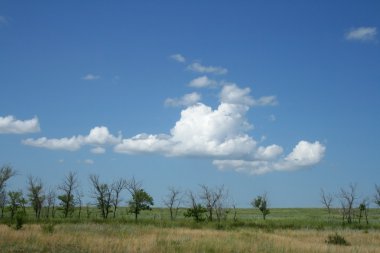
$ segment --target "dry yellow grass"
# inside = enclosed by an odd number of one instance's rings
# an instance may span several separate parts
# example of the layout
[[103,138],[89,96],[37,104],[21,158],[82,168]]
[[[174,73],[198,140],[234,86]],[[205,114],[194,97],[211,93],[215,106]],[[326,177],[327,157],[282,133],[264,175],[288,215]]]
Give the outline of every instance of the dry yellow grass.
[[269,232],[253,229],[245,229],[230,231],[222,231],[207,229],[170,228],[159,228],[151,226],[98,224],[64,224],[56,226],[53,233],[45,233],[39,225],[27,225],[21,230],[17,231],[5,225],[0,225],[0,252],[123,252],[261,252],[380,252],[380,231],[365,232],[356,230],[342,230],[337,232],[349,241],[352,246],[335,246],[326,244],[325,241],[328,235],[336,232],[334,231],[298,230],[278,230]]

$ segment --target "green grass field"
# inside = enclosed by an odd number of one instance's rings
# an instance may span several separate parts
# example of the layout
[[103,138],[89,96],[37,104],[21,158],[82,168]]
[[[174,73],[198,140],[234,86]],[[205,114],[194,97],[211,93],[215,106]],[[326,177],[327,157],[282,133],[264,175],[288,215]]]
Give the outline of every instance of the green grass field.
[[[23,227],[16,231],[14,223],[7,218],[8,212],[0,222],[0,252],[380,252],[380,209],[371,209],[369,213],[369,225],[366,225],[364,218],[360,225],[357,218],[351,225],[343,223],[339,210],[335,209],[330,216],[325,209],[311,208],[282,208],[272,209],[266,220],[263,220],[260,211],[253,209],[237,209],[237,220],[233,221],[233,212],[229,213],[226,220],[219,222],[196,222],[189,218],[185,218],[183,214],[186,209],[181,209],[176,220],[171,222],[168,209],[162,208],[156,208],[151,211],[143,211],[135,223],[133,215],[127,214],[126,208],[120,208],[115,218],[102,219],[96,208],[82,209],[80,219],[78,211],[74,212],[71,218],[63,218],[61,212],[57,211],[55,218],[35,220],[32,209],[28,208]],[[325,242],[328,236],[337,233],[343,237],[349,242],[350,246],[332,245]]]

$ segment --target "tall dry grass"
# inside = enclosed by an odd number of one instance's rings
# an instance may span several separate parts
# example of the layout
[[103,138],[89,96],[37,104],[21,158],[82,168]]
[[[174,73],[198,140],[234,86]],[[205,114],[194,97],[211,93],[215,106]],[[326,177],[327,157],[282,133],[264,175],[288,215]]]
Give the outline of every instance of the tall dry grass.
[[325,241],[328,235],[336,232],[327,230],[282,230],[268,231],[256,229],[243,229],[226,231],[206,229],[172,228],[159,228],[151,226],[96,224],[61,224],[55,226],[54,231],[50,233],[43,230],[40,225],[27,225],[22,229],[17,231],[5,225],[0,225],[0,252],[123,252],[261,252],[339,252],[380,252],[380,232],[376,230],[367,232],[356,230],[341,230],[337,232],[345,238],[352,246],[337,246],[326,244]]

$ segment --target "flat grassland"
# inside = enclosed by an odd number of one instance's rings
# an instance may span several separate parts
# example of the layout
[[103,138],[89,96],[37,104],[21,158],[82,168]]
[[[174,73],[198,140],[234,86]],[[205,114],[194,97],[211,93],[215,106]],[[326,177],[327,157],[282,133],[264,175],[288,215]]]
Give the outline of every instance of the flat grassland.
[[[169,221],[167,209],[156,209],[151,212],[142,213],[139,222],[134,222],[132,217],[125,214],[121,217],[111,218],[104,220],[94,217],[90,219],[79,219],[73,217],[69,219],[56,218],[48,220],[42,219],[38,222],[31,219],[18,231],[8,224],[0,224],[0,252],[380,252],[380,209],[370,209],[369,226],[363,219],[359,225],[357,218],[352,225],[343,225],[341,218],[337,210],[330,216],[322,209],[273,209],[264,222],[259,213],[251,209],[239,209],[237,214],[238,220],[233,222],[231,213],[227,220],[220,223],[214,222],[207,222],[197,223],[179,214],[176,221]],[[325,242],[328,236],[336,233],[345,238],[349,246],[328,244]]]

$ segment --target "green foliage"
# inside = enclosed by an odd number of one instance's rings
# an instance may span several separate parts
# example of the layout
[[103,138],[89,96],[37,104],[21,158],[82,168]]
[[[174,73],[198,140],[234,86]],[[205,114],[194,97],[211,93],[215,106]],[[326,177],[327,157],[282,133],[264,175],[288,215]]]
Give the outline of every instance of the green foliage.
[[63,212],[63,216],[66,217],[71,216],[74,211],[75,206],[74,195],[72,194],[69,195],[66,194],[58,196],[59,202],[60,200],[60,205]]
[[193,217],[196,222],[200,222],[205,220],[204,214],[207,212],[207,209],[200,204],[198,204],[191,208],[187,209],[186,213],[184,213],[184,216],[187,217]]
[[12,220],[20,208],[20,207],[24,209],[23,210],[25,213],[25,208],[26,200],[25,200],[21,191],[10,191],[12,192],[8,192],[9,200],[9,205],[8,207],[10,212],[11,218]]
[[267,198],[265,194],[261,196],[259,196],[252,201],[252,205],[260,210],[263,216],[264,221],[265,220],[267,215],[271,212],[270,211],[267,204]]
[[327,239],[327,240],[324,241],[328,244],[341,245],[346,246],[350,245],[343,236],[342,236],[337,233],[336,233],[332,235],[329,235]]
[[25,214],[26,213],[22,211],[18,211],[16,214],[16,220],[15,229],[18,230],[22,228],[24,223]]
[[132,193],[132,199],[128,202],[129,208],[129,213],[131,213],[135,214],[135,219],[136,221],[138,216],[142,210],[151,210],[151,205],[154,205],[153,200],[153,199],[146,191],[142,189],[138,189]]

